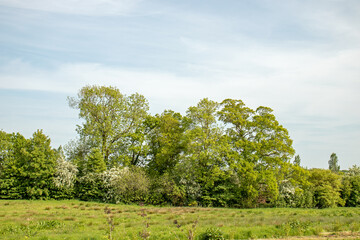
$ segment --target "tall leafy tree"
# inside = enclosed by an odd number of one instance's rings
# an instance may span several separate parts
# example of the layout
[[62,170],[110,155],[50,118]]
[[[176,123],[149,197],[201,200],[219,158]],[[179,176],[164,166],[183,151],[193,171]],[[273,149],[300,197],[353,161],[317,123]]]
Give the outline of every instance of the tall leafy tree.
[[258,107],[255,111],[245,106],[245,104],[240,100],[226,99],[221,103],[222,107],[219,113],[220,118],[227,126],[227,132],[231,139],[232,147],[233,151],[239,154],[241,159],[252,162],[260,169],[261,168],[265,169],[278,168],[283,162],[288,162],[295,152],[292,146],[292,141],[289,136],[287,129],[280,125],[272,113],[272,109],[265,107]]
[[342,182],[342,188],[341,195],[345,202],[345,206],[350,207],[359,207],[360,205],[360,167],[353,165],[345,174],[343,177]]
[[28,140],[24,138],[21,134],[17,133],[9,134],[0,130],[0,198],[8,198],[12,199],[21,198],[20,189],[20,184],[21,184],[18,180],[18,165],[17,161],[20,156],[19,156],[21,149],[25,149]]
[[18,176],[21,183],[21,191],[24,197],[32,199],[37,198],[48,198],[50,195],[50,189],[52,188],[53,178],[55,171],[57,156],[57,154],[55,150],[51,148],[50,143],[50,138],[43,134],[42,130],[37,130],[29,140],[26,149],[22,149],[20,153],[20,157],[18,160]]
[[197,105],[189,108],[187,112],[187,117],[189,118],[190,122],[189,130],[187,130],[186,134],[188,141],[187,150],[185,154],[184,167],[188,162],[192,166],[193,170],[187,172],[194,174],[193,178],[202,186],[202,202],[207,205],[217,204],[218,198],[212,197],[215,193],[219,194],[225,190],[223,185],[220,184],[229,176],[226,172],[226,167],[227,169],[225,158],[228,148],[226,137],[223,130],[219,125],[217,119],[217,112],[219,107],[218,103],[205,98],[201,100]]
[[[272,113],[272,109],[265,107],[259,107],[255,110],[247,107],[241,100],[225,99],[221,104],[221,108],[218,114],[221,121],[225,124],[231,150],[231,155],[228,159],[229,166],[236,172],[240,173],[244,172],[243,168],[253,166],[253,170],[258,172],[256,180],[250,183],[253,187],[248,189],[248,193],[243,192],[245,196],[259,197],[259,201],[263,202],[272,201],[277,198],[276,184],[283,180],[286,173],[282,172],[285,166],[294,153],[292,142],[286,129],[280,125]],[[241,173],[241,178],[245,180],[249,177]]]
[[338,163],[338,158],[336,154],[337,153],[332,153],[330,157],[330,160],[328,161],[329,167],[330,170],[334,172],[339,172],[340,168],[340,167]]
[[149,172],[156,175],[162,175],[163,173],[171,171],[180,160],[182,152],[184,153],[186,146],[185,132],[188,126],[188,122],[186,118],[180,115],[180,113],[176,113],[172,111],[164,111],[161,115],[157,115],[153,117],[148,118],[146,122],[149,134],[148,133],[149,143],[149,157],[150,159],[148,165]]
[[300,156],[298,155],[296,155],[294,160],[294,164],[298,166],[300,166],[301,160]]
[[140,150],[133,147],[130,159],[122,156],[116,155],[119,149],[124,149],[124,145],[128,149],[136,144],[141,145],[141,137],[142,131],[138,131],[147,115],[148,108],[148,103],[144,96],[136,93],[129,96],[123,95],[116,87],[94,86],[85,86],[79,92],[77,98],[68,98],[70,107],[80,110],[79,117],[84,119],[82,126],[78,126],[77,130],[82,138],[89,137],[95,148],[99,146],[104,159],[107,166],[119,164],[119,160],[123,164],[136,164],[135,160],[136,156],[135,152]]
[[5,147],[2,152],[3,161],[1,175],[1,195],[7,198],[21,198],[30,199],[49,198],[53,187],[53,178],[55,170],[57,155],[56,151],[51,148],[50,144],[50,140],[41,130],[37,130],[30,139],[25,139],[21,134],[8,134]]
[[314,196],[315,206],[321,208],[342,206],[346,203],[341,197],[341,189],[342,185],[341,180],[341,176],[329,170],[321,169],[313,169],[309,171],[311,175],[309,179],[312,184],[312,187],[314,192]]
[[106,169],[106,165],[104,161],[104,159],[99,149],[97,148],[93,148],[90,153],[86,158],[86,170],[87,172],[96,173],[101,173],[105,171]]

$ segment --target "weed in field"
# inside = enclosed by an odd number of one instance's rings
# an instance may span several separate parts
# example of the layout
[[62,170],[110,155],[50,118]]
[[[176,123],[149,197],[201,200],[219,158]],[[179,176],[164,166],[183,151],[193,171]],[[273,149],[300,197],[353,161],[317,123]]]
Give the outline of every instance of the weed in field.
[[195,238],[196,229],[198,222],[198,220],[194,221],[192,225],[191,226],[191,227],[188,231],[187,239],[188,238],[190,240],[194,240]]
[[350,225],[350,230],[353,232],[358,232],[360,229],[360,223],[359,222],[355,222]]
[[321,235],[322,232],[323,234],[324,230],[321,226],[315,226],[317,227],[313,228],[313,234],[317,236]]
[[218,228],[208,228],[204,233],[200,234],[199,239],[202,240],[224,240],[224,235],[222,231]]
[[291,220],[277,227],[280,229],[280,235],[285,236],[301,236],[305,234],[303,233],[309,232],[310,228],[310,223],[309,221],[303,222],[296,220]]
[[337,232],[341,231],[343,226],[342,223],[338,222],[337,222],[333,225],[332,230],[333,232]]
[[148,221],[147,220],[151,218],[147,218],[146,219],[147,215],[145,211],[145,209],[142,209],[140,210],[141,212],[140,216],[145,219],[144,222],[144,226],[143,230],[139,232],[139,236],[143,239],[148,239],[150,236],[150,232],[148,230],[149,226],[150,226]]
[[112,238],[112,233],[114,230],[114,217],[111,211],[111,209],[106,206],[104,209],[104,213],[106,214],[106,219],[109,226],[109,233],[108,238],[111,240]]

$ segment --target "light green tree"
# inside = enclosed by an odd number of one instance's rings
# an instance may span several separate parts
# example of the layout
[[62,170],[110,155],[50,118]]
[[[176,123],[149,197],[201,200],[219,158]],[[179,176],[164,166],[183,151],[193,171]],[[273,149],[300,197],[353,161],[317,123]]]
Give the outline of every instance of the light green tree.
[[189,129],[186,132],[186,136],[188,141],[187,150],[182,164],[187,165],[187,161],[194,170],[188,172],[196,175],[189,178],[195,178],[195,181],[201,185],[202,191],[202,198],[203,204],[208,205],[217,204],[218,198],[213,197],[215,191],[221,188],[218,185],[231,175],[226,173],[227,168],[225,158],[228,148],[226,137],[223,130],[219,125],[217,119],[218,103],[205,98],[201,100],[197,105],[189,108],[187,112],[187,117],[190,121]]
[[272,109],[265,107],[258,107],[255,111],[245,106],[245,104],[240,100],[226,99],[221,104],[222,108],[219,112],[220,119],[226,124],[227,133],[231,140],[232,148],[241,158],[254,163],[258,169],[276,169],[285,162],[288,162],[295,152],[292,146],[292,141],[289,136],[287,129],[280,125],[272,113]]
[[[85,86],[79,92],[77,98],[68,98],[70,107],[80,110],[79,117],[85,120],[83,124],[77,128],[80,138],[90,138],[86,141],[92,143],[92,147],[100,147],[101,153],[107,166],[122,164],[136,164],[135,158],[137,157],[136,151],[141,151],[134,145],[142,146],[143,137],[141,136],[144,132],[137,130],[143,126],[143,122],[148,114],[148,103],[144,96],[136,93],[129,96],[123,95],[116,87],[94,86]],[[129,152],[119,151],[124,149],[132,151]],[[119,152],[125,155],[118,155]]]
[[321,208],[334,207],[339,206],[343,206],[345,203],[340,194],[342,185],[341,180],[341,176],[329,170],[321,169],[311,169],[310,172],[310,177],[309,179],[312,185],[313,193],[314,191],[314,196],[315,206]]
[[[278,184],[285,179],[288,163],[294,152],[292,145],[292,141],[289,136],[288,131],[282,126],[278,122],[272,113],[272,109],[265,107],[259,107],[255,110],[248,108],[241,100],[225,99],[221,104],[221,108],[218,114],[220,119],[225,125],[231,150],[231,157],[228,157],[228,165],[237,172],[245,172],[240,168],[245,167],[253,166],[253,171],[257,172],[255,182],[249,183],[252,186],[245,195],[253,197],[253,199],[247,199],[248,202],[256,202],[255,196],[261,202],[271,202],[277,199],[278,194],[276,189]],[[243,179],[248,179],[243,173]],[[243,164],[247,162],[250,164]]]

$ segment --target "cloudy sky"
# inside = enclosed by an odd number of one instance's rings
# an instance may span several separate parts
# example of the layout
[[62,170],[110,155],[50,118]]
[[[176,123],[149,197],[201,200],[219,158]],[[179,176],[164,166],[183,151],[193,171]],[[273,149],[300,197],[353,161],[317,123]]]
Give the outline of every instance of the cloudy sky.
[[271,107],[280,123],[288,129],[303,166],[327,168],[330,155],[333,151],[338,155],[341,168],[346,169],[360,161],[360,0],[231,0],[183,1],[150,0],[0,0],[0,129],[9,132],[19,132],[29,138],[36,129],[42,129],[51,138],[53,147],[65,144],[76,137],[77,111],[69,108],[66,100],[66,96],[74,96],[81,87],[90,84],[117,86],[123,94],[142,93],[150,102],[151,113],[159,113],[166,109],[171,109],[185,114],[186,109],[205,97],[218,101],[228,98],[241,99],[250,107],[255,108],[261,105]]

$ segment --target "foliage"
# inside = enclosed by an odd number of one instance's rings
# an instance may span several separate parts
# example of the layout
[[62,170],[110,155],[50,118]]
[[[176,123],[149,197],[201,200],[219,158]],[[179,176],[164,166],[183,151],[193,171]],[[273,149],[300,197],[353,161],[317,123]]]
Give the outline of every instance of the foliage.
[[188,126],[187,119],[181,116],[181,114],[170,111],[164,111],[161,115],[157,115],[153,117],[149,117],[145,122],[148,129],[149,148],[149,152],[148,156],[149,160],[147,168],[149,173],[152,175],[160,175],[173,170],[176,164],[178,164],[181,158],[181,154],[186,150],[186,140],[184,134]]
[[43,131],[37,130],[30,139],[26,139],[19,134],[12,134],[8,135],[4,134],[2,141],[8,142],[3,146],[2,153],[3,160],[1,175],[1,194],[6,198],[43,199],[49,198],[53,181],[52,179],[55,172],[56,158],[56,152],[50,146],[50,139],[41,132]]
[[73,164],[70,162],[65,160],[63,153],[60,150],[56,165],[54,177],[53,179],[56,191],[54,191],[53,196],[53,197],[58,198],[71,198],[75,195],[73,195],[74,187],[78,171],[77,167]]
[[294,165],[300,166],[301,160],[300,156],[298,155],[296,155],[294,161]]
[[77,180],[75,186],[76,197],[81,200],[90,201],[101,201],[104,199],[105,195],[103,178],[102,173],[98,173],[90,172],[86,174],[77,178]]
[[216,115],[219,104],[206,98],[200,101],[197,105],[188,109],[187,116],[190,121],[190,126],[186,134],[188,140],[188,144],[185,158],[182,164],[190,164],[194,171],[190,172],[195,181],[201,186],[203,195],[201,201],[208,206],[216,205],[216,200],[211,196],[213,190],[217,183],[222,181],[228,177],[225,171],[226,163],[224,157],[228,148],[226,139],[223,134],[223,132],[216,120],[217,119]]
[[340,166],[338,164],[338,158],[336,154],[337,153],[332,153],[330,157],[330,160],[328,161],[329,167],[330,170],[334,172],[339,172],[340,168]]
[[77,98],[67,98],[71,107],[80,110],[79,117],[85,120],[81,127],[79,125],[77,130],[81,137],[88,137],[98,146],[100,146],[102,155],[107,166],[111,166],[120,160],[124,164],[138,165],[138,160],[136,157],[136,152],[134,149],[128,153],[124,153],[125,155],[116,156],[117,149],[124,149],[124,145],[128,149],[138,143],[138,137],[133,135],[143,134],[136,130],[141,126],[146,116],[149,107],[146,99],[141,94],[135,94],[128,96],[123,95],[117,88],[113,87],[85,86],[79,92]]
[[185,205],[186,199],[186,194],[184,186],[179,186],[171,176],[167,173],[156,177],[151,178],[151,183],[150,190],[147,201],[152,204],[165,204],[170,203],[176,206],[181,206]]
[[[79,110],[79,117],[83,120],[81,125],[77,127],[78,139],[70,142],[65,146],[65,154],[60,150],[51,149],[50,140],[41,130],[36,131],[31,138],[27,139],[20,134],[0,132],[0,199],[54,199],[76,198],[89,201],[93,200],[114,203],[129,203],[144,202],[149,204],[253,208],[263,206],[322,208],[341,206],[360,206],[360,168],[356,166],[347,170],[340,171],[336,154],[330,155],[329,170],[313,169],[309,170],[300,166],[301,161],[299,154],[292,160],[295,152],[287,129],[278,122],[271,108],[261,106],[254,109],[249,108],[240,100],[226,99],[220,103],[206,98],[202,99],[194,106],[189,107],[184,116],[171,110],[152,116],[148,114],[148,103],[144,96],[137,93],[127,96],[114,87],[96,86],[85,86],[79,92],[77,98],[69,98],[70,106]],[[244,237],[252,237],[250,233]]]
[[106,165],[103,157],[99,149],[94,147],[86,157],[85,166],[85,172],[88,173],[101,173],[105,171],[106,169]]
[[103,174],[103,183],[106,190],[104,198],[106,201],[118,203],[119,202],[127,203],[145,201],[147,195],[149,191],[149,180],[144,171],[144,170],[138,167],[126,167],[124,168],[113,168]]
[[225,240],[223,232],[218,228],[208,228],[205,232],[200,235],[199,239],[204,240]]
[[345,202],[345,206],[350,207],[359,207],[360,205],[360,173],[359,169],[360,168],[355,165],[353,167],[348,170],[347,174],[343,176],[342,183],[342,189],[341,194],[342,198]]
[[314,206],[321,208],[341,206],[344,205],[344,201],[340,198],[341,182],[341,176],[334,173],[329,170],[319,169],[314,169],[310,170],[310,174],[311,172],[310,181],[312,183],[314,194]]

